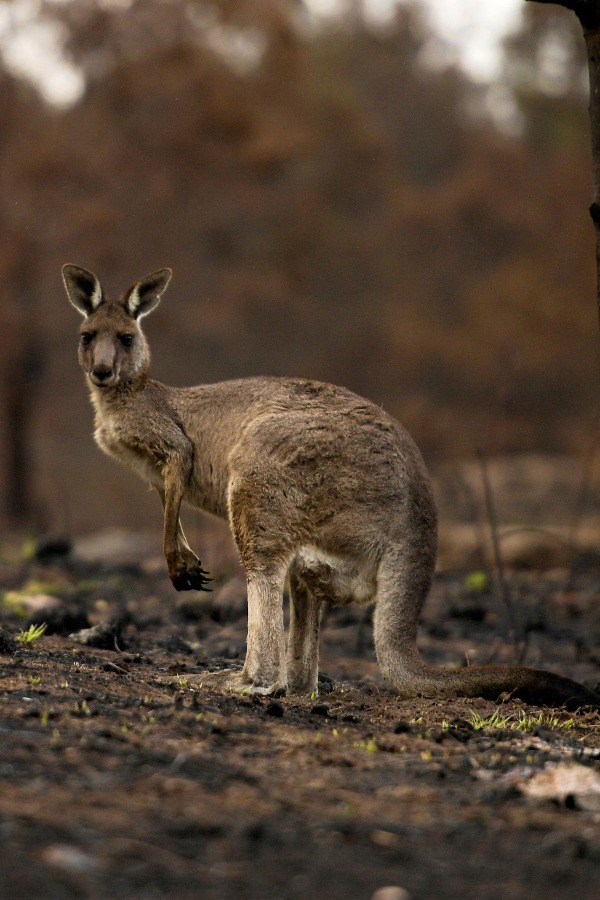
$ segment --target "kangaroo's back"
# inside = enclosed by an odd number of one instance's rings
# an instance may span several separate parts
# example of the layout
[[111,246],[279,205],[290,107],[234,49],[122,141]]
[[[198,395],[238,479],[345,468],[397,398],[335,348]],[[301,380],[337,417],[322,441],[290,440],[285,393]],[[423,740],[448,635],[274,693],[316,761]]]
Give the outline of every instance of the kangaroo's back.
[[[200,484],[216,473],[225,481],[248,472],[262,472],[272,485],[295,494],[299,506],[315,510],[319,505],[331,512],[350,514],[355,507],[363,517],[362,530],[368,532],[375,520],[388,532],[394,520],[406,523],[412,506],[406,501],[418,494],[428,513],[428,529],[435,528],[435,508],[429,479],[421,456],[413,440],[403,427],[376,405],[343,388],[310,380],[267,377],[222,382],[193,388],[168,388],[170,400],[196,450],[194,468],[195,476]],[[369,534],[367,541],[381,540],[381,534]]]

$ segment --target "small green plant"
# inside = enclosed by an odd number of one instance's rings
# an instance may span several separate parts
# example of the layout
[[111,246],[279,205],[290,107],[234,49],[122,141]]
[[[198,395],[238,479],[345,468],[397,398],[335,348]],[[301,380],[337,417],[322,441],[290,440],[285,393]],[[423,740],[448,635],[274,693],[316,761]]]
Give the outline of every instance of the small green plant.
[[489,589],[489,577],[487,573],[482,571],[471,571],[465,577],[465,587],[472,593],[481,593]]
[[29,675],[27,680],[30,685],[40,685],[41,683],[41,677],[39,676]]
[[37,549],[37,544],[36,540],[32,537],[27,537],[23,543],[21,550],[21,557],[23,561],[27,562],[34,561]]
[[361,740],[354,743],[354,748],[362,750],[368,753],[376,753],[380,750],[375,740],[371,739]]
[[177,682],[180,689],[187,689],[189,686],[189,681],[185,676],[179,675],[177,677]]
[[33,595],[44,595],[50,603],[52,598],[60,594],[62,589],[62,585],[52,582],[46,582],[38,580],[30,580],[24,587],[18,590],[10,590],[3,593],[0,600],[1,604],[7,612],[20,618],[28,618],[32,612],[28,602]]
[[542,727],[551,729],[572,730],[575,726],[575,721],[571,718],[565,720],[554,714],[548,714],[540,713],[537,715],[528,715],[523,711],[521,711],[515,727],[523,731],[530,731],[538,727]]
[[38,580],[40,579],[29,579],[22,590],[23,595],[41,594],[45,595],[56,596],[60,594],[63,586],[57,582]]
[[88,717],[92,715],[92,713],[85,699],[79,703],[75,703],[71,711],[72,716],[84,717]]
[[22,596],[20,592],[16,591],[6,591],[2,597],[2,606],[11,614],[20,618],[27,618],[27,612],[22,601]]
[[483,717],[472,711],[469,721],[470,725],[477,731],[488,729],[507,729],[528,732],[540,727],[557,730],[569,730],[575,727],[574,719],[561,719],[559,715],[541,713],[534,715],[529,715],[523,711],[519,712],[518,718],[512,715],[501,715],[499,710],[495,710],[489,717]]
[[42,637],[47,627],[47,623],[42,623],[40,626],[32,625],[26,630],[22,631],[15,636],[15,640],[25,645],[33,643]]
[[468,722],[476,732],[485,729],[504,729],[510,727],[511,716],[502,716],[497,709],[489,717],[483,717],[477,713],[472,712]]

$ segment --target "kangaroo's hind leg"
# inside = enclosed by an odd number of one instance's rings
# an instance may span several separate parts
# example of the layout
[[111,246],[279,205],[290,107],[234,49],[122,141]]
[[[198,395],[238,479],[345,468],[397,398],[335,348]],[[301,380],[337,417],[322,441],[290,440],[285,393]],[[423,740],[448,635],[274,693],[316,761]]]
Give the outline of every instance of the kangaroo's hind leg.
[[240,680],[251,693],[268,694],[277,694],[285,691],[287,686],[286,677],[284,632],[283,619],[283,592],[285,577],[285,569],[279,571],[267,572],[247,572],[248,600],[248,628],[246,657]]
[[318,683],[318,642],[322,605],[322,598],[313,581],[312,585],[302,577],[300,566],[296,562],[292,565],[289,575],[290,597],[290,615],[287,656],[287,669],[288,689],[289,693],[312,693],[317,691]]
[[369,602],[375,596],[376,586],[375,566],[349,558],[341,558],[317,551],[307,549],[299,552],[290,569],[290,622],[287,659],[288,691],[298,693],[312,693],[318,690],[318,640],[322,606],[326,602],[334,606],[344,605],[355,601],[361,603]]

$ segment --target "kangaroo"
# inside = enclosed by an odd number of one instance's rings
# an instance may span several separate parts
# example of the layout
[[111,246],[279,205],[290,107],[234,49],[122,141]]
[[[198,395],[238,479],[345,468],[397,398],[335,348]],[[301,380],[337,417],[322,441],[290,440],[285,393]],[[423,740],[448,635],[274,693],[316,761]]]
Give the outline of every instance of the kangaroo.
[[[417,652],[418,618],[432,582],[436,555],[437,516],[430,480],[419,450],[404,428],[377,406],[341,387],[298,378],[256,377],[185,388],[169,387],[149,377],[150,352],[139,321],[156,307],[172,276],[170,268],[161,269],[136,282],[118,301],[108,299],[95,275],[72,264],[62,268],[67,297],[84,319],[80,329],[79,362],[86,376],[95,413],[95,440],[103,451],[134,470],[157,490],[164,510],[164,553],[172,583],[177,590],[207,590],[208,575],[189,546],[179,520],[183,501],[228,521],[247,577],[248,607],[247,652],[242,672],[224,674],[225,687],[263,694],[318,692],[318,628],[323,604],[374,603],[374,642],[380,670],[401,698],[477,696],[495,699],[504,691],[530,702],[558,705],[600,707],[600,695],[562,676],[523,667],[488,666],[449,671],[428,665]],[[283,591],[288,580],[290,607],[287,651],[284,638]]]

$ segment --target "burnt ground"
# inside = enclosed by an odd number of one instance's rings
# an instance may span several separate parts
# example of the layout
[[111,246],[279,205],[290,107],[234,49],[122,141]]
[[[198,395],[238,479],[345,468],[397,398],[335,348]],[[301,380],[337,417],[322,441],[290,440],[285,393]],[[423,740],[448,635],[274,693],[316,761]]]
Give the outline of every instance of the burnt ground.
[[[246,625],[241,587],[235,576],[210,595],[175,595],[161,564],[105,568],[64,558],[44,562],[3,562],[0,569],[3,598],[0,639],[0,896],[15,898],[285,898],[369,898],[383,885],[401,888],[387,898],[597,898],[600,867],[600,717],[594,713],[550,712],[515,702],[398,700],[377,674],[366,611],[356,608],[330,611],[324,624],[321,669],[326,674],[319,697],[274,699],[218,693],[202,684],[203,672],[242,663]],[[510,589],[527,636],[524,659],[594,685],[598,680],[599,570],[583,565],[577,573],[510,574]],[[430,661],[441,664],[514,660],[514,647],[503,638],[502,610],[483,576],[460,573],[438,575],[423,621],[421,648]],[[32,621],[47,621],[47,634],[28,645],[13,640]]]

